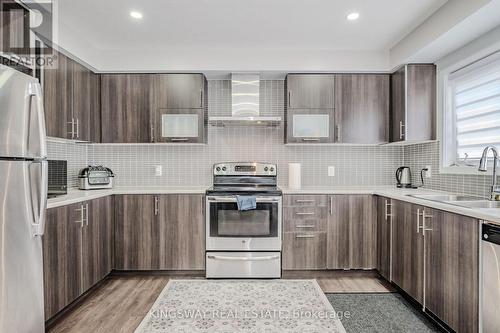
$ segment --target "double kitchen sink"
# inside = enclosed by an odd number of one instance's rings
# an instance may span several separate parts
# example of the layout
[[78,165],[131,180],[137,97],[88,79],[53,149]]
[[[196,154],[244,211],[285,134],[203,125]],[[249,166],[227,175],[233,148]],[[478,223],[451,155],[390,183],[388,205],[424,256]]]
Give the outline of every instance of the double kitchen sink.
[[443,194],[429,194],[425,195],[415,194],[411,194],[410,197],[438,202],[467,208],[476,209],[498,209],[500,212],[500,201],[489,201],[479,197],[469,196],[465,195]]

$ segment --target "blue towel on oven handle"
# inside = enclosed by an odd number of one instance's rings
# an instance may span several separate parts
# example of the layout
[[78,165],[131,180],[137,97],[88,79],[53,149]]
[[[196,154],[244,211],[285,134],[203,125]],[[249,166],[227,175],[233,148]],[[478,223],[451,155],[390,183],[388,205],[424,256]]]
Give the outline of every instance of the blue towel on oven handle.
[[256,197],[254,196],[241,196],[237,195],[236,198],[238,209],[240,211],[244,211],[253,210],[257,208]]

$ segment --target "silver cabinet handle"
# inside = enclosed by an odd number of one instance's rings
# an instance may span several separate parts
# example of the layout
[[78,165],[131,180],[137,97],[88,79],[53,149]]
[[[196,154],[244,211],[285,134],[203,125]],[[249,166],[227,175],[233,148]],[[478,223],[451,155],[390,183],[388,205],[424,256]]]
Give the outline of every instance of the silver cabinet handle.
[[431,219],[434,217],[431,215],[427,215],[424,209],[422,216],[422,230],[424,238],[425,236],[425,232],[427,231],[431,231],[434,229],[430,228],[427,228],[426,225],[426,219]]
[[80,136],[79,135],[79,118],[76,118],[76,138],[77,140]]
[[330,197],[330,215],[333,215],[333,197]]
[[[207,199],[208,201],[217,202],[235,202],[237,201],[236,197],[232,196],[226,196],[228,197],[222,196],[208,196]],[[257,197],[256,200],[258,202],[278,202],[280,201],[280,197]]]
[[151,125],[150,128],[150,138],[151,142],[154,142],[154,125]]
[[159,201],[158,197],[155,196],[154,199],[154,214],[156,217],[159,213]]
[[420,229],[424,228],[423,227],[423,223],[421,227],[420,222],[420,218],[423,214],[423,212],[421,212],[421,209],[417,209],[417,220],[416,229],[417,233],[420,233]]
[[171,138],[170,140],[173,142],[184,142],[190,140],[187,138]]
[[84,214],[84,205],[82,204],[80,204],[80,208],[76,209],[77,212],[80,212],[80,219],[79,221],[75,221],[75,223],[79,223],[82,225],[79,227],[83,228],[85,221]]
[[315,200],[311,199],[298,199],[294,202],[299,203],[315,203]]
[[296,228],[313,228],[316,226],[314,225],[296,225]]
[[291,107],[291,90],[289,90],[288,93],[288,106]]
[[297,237],[295,238],[315,238],[315,235],[311,234],[303,234],[305,235],[300,234],[295,236]]
[[403,130],[405,127],[405,123],[404,125],[403,121],[400,121],[400,139],[403,139],[404,137],[404,130]]
[[201,89],[200,92],[200,108],[204,107],[203,106],[203,89]]
[[89,205],[87,202],[85,205],[85,210],[86,214],[85,212],[86,218],[85,217],[86,223],[87,227],[89,224]]
[[273,256],[253,257],[234,257],[224,256],[208,255],[207,257],[208,259],[219,260],[240,261],[260,261],[275,260],[280,258],[280,256],[279,255]]
[[307,142],[319,142],[320,139],[314,138],[302,138],[302,141]]
[[306,216],[315,215],[315,212],[296,212],[296,215],[302,216]]
[[389,207],[392,207],[392,205],[386,198],[385,203],[385,220],[387,221],[388,218],[392,216],[392,213],[389,213]]
[[74,139],[75,137],[75,125],[74,118],[71,118],[71,121],[67,123],[71,125],[71,130],[67,133],[71,135],[71,139]]

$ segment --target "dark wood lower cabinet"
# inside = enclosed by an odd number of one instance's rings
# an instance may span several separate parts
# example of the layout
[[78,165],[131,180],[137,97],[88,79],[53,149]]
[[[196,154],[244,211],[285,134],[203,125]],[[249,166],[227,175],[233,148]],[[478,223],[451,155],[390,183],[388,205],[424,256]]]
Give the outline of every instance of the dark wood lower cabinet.
[[394,218],[392,237],[392,281],[422,305],[423,303],[423,259],[424,241],[422,233],[418,227],[421,219],[416,214],[424,212],[421,207],[399,201],[394,201],[392,213]]
[[328,238],[327,269],[372,269],[376,267],[377,261],[377,235],[375,215],[375,200],[372,195],[335,195],[330,197],[330,210],[328,220]]
[[392,211],[391,199],[381,197],[377,197],[377,258],[377,265],[379,273],[386,279],[389,281],[391,280],[391,224],[391,209]]
[[326,251],[327,247],[326,245],[327,239],[325,232],[284,232],[283,237],[282,262],[282,268],[285,270],[297,270],[310,269],[315,270],[322,269],[326,269],[326,261],[327,255]]
[[433,314],[456,332],[478,332],[479,308],[479,234],[480,222],[476,219],[438,210],[393,200],[392,213],[393,238],[392,253],[392,281],[408,294],[420,303],[425,310]]
[[198,270],[204,269],[205,253],[204,200],[203,195],[122,195],[115,197],[115,269],[122,270]]
[[69,304],[81,294],[81,286],[82,282],[81,269],[82,262],[81,251],[82,240],[81,225],[73,218],[77,215],[76,210],[80,208],[80,204],[75,204],[46,210],[46,223],[44,236],[42,238],[43,245],[44,289],[45,315],[46,319],[50,318],[62,309]]
[[479,233],[480,223],[475,219],[433,209],[425,208],[425,212],[428,217],[425,222],[425,308],[438,317],[456,332],[478,332],[479,276]]
[[45,316],[46,320],[51,318],[111,272],[112,264],[112,246],[113,242],[112,233],[113,214],[112,197],[106,197],[100,199],[56,208],[48,209],[46,213],[47,222],[43,240]]
[[205,222],[203,218],[204,214],[204,195],[163,195],[159,197],[159,212],[158,216],[160,228],[159,244],[160,262],[160,269],[173,270],[205,270]]
[[119,195],[115,199],[115,268],[119,270],[144,270],[159,269],[159,245],[160,229],[155,217],[157,210],[155,210],[155,196],[151,195]]
[[83,255],[83,263],[82,278],[83,290],[87,290],[108,275],[112,269],[113,241],[113,218],[114,214],[113,197],[109,196],[94,200],[85,203],[85,217],[88,221],[82,230],[83,246],[82,257]]

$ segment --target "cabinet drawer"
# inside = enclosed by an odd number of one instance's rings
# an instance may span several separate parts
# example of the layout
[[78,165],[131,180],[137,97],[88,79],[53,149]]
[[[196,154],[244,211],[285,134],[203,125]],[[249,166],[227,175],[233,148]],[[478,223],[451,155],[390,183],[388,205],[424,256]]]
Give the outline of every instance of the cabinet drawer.
[[320,232],[285,232],[283,240],[283,258],[282,265],[284,270],[319,269],[326,269],[326,233]]
[[284,231],[287,232],[326,232],[326,219],[304,219],[302,220],[292,219],[284,221]]
[[294,207],[296,206],[300,207],[307,206],[327,206],[327,195],[285,195],[283,199],[283,207]]
[[288,207],[284,209],[284,221],[299,220],[310,220],[325,219],[327,215],[327,207],[315,207],[312,206],[308,207]]

